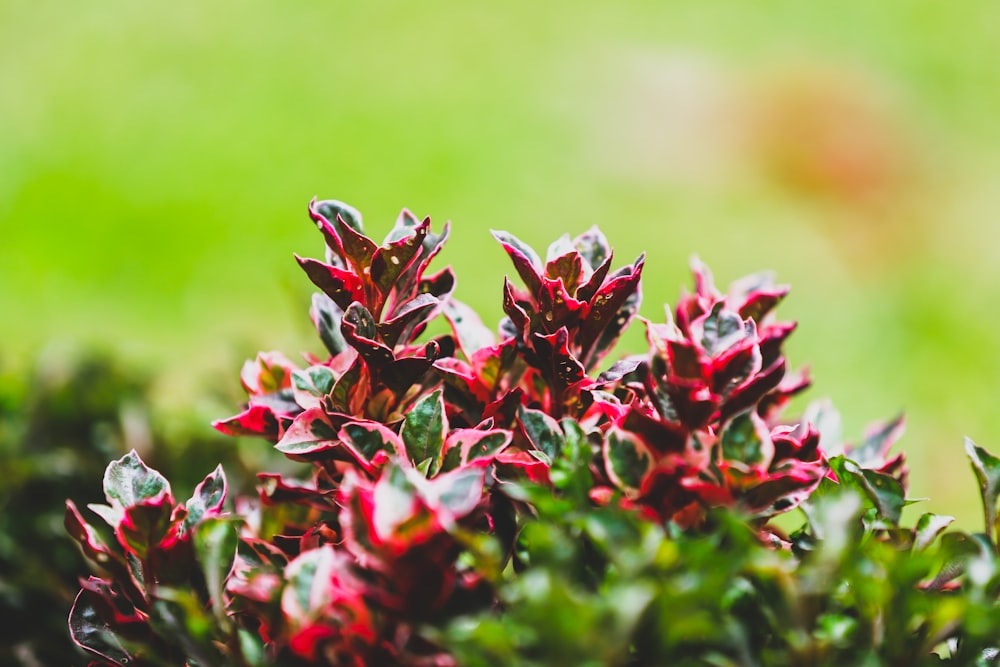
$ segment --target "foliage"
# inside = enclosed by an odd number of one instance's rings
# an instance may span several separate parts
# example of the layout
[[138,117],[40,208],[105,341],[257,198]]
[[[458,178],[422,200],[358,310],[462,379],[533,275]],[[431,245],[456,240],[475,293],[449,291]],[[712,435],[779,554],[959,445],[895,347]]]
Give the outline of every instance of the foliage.
[[[359,212],[337,201],[313,201],[308,212],[327,243],[324,259],[296,258],[318,289],[310,314],[328,354],[294,363],[278,352],[260,353],[240,374],[249,400],[241,413],[215,424],[224,434],[260,436],[309,471],[302,477],[260,472],[257,497],[228,497],[226,476],[218,467],[182,503],[166,478],[132,452],[108,465],[103,481],[107,504],[88,506],[107,526],[89,524],[72,500],[67,504],[66,527],[101,572],[84,582],[70,614],[71,636],[98,664],[281,665],[642,665],[991,664],[997,658],[997,501],[1000,461],[971,443],[967,447],[982,492],[988,528],[984,534],[943,533],[951,519],[925,514],[913,527],[900,524],[907,476],[903,458],[887,453],[903,427],[900,419],[875,427],[857,447],[822,439],[823,407],[791,423],[781,416],[791,397],[808,387],[806,375],[790,372],[781,346],[794,327],[774,319],[773,310],[788,289],[753,275],[721,293],[702,264],[694,262],[695,286],[660,323],[645,321],[649,353],[609,363],[614,343],[637,314],[644,257],[615,270],[611,248],[598,229],[554,241],[543,258],[508,232],[494,232],[524,286],[503,281],[504,318],[495,337],[472,310],[454,298],[455,278],[450,269],[428,272],[448,235],[404,211],[381,245],[365,234]],[[803,526],[786,533],[772,519],[800,508]],[[441,316],[451,331],[430,336],[432,320]]]
[[[178,414],[158,408],[152,377],[128,368],[107,354],[94,351],[83,354],[51,350],[25,372],[0,372],[0,472],[4,481],[0,488],[0,613],[0,664],[22,666],[71,664],[80,660],[76,647],[67,635],[65,613],[79,587],[78,579],[88,571],[63,526],[66,496],[88,503],[100,500],[100,488],[95,486],[108,461],[134,448],[173,479],[180,488],[191,489],[201,479],[193,477],[201,467],[210,467],[226,438],[203,429],[204,417],[193,410]],[[238,484],[253,487],[248,470],[258,464],[242,445],[228,461],[229,470]],[[211,403],[235,400],[225,391],[204,408],[211,413]]]

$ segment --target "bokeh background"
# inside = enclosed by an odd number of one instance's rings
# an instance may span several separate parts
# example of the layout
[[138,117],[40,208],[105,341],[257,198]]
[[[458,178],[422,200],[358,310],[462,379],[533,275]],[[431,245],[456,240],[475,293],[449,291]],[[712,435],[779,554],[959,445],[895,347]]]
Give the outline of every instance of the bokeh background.
[[[689,281],[687,264],[694,253],[711,265],[720,283],[766,268],[794,287],[780,313],[801,323],[788,346],[793,363],[810,366],[816,384],[808,398],[830,397],[842,412],[845,437],[856,440],[867,423],[906,411],[913,497],[931,497],[919,509],[957,515],[964,527],[978,527],[977,491],[963,453],[963,436],[1000,451],[1000,375],[998,210],[1000,206],[1000,4],[989,0],[626,2],[255,2],[0,0],[0,362],[8,382],[21,381],[95,346],[154,381],[155,404],[184,412],[220,386],[236,388],[239,365],[259,349],[319,351],[307,314],[311,287],[291,255],[320,256],[323,242],[304,214],[310,197],[340,198],[363,210],[368,231],[381,238],[402,207],[455,226],[441,262],[455,265],[459,296],[496,322],[507,259],[487,230],[506,229],[541,249],[559,235],[601,225],[624,262],[647,251],[643,316],[656,319]],[[205,457],[226,462],[234,452],[221,444]],[[639,351],[643,333],[636,329],[621,351]]]

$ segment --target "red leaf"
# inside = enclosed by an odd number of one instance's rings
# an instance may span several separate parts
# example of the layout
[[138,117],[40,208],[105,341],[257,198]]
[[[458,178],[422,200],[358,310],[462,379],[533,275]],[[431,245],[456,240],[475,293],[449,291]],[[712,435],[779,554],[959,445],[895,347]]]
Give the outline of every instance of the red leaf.
[[538,292],[541,285],[542,263],[537,254],[528,246],[512,235],[504,231],[492,231],[494,238],[500,242],[512,261],[517,272],[528,289],[530,293],[534,294]]
[[372,280],[384,298],[395,285],[398,278],[410,265],[418,254],[422,247],[424,239],[429,231],[430,222],[427,218],[423,223],[418,224],[404,237],[386,244],[376,250],[372,258],[370,274]]
[[539,325],[546,333],[554,332],[564,325],[570,326],[575,330],[579,325],[579,321],[590,309],[589,304],[577,300],[570,295],[561,279],[541,278],[541,287],[532,294],[534,298],[540,320]]
[[579,253],[574,250],[547,261],[545,269],[545,274],[548,279],[559,279],[570,293],[574,293],[579,285],[583,270],[583,261]]
[[330,249],[351,264],[356,273],[360,274],[370,266],[372,257],[377,247],[375,243],[361,232],[361,223],[360,214],[354,209],[341,202],[333,200],[318,201],[314,199],[309,206],[310,215],[324,235]]
[[430,294],[422,293],[405,302],[402,307],[392,313],[390,318],[378,324],[378,331],[383,341],[390,347],[394,347],[398,345],[410,345],[413,341],[413,334],[418,326],[424,323],[436,314],[435,312],[440,303],[438,299]]
[[508,468],[523,474],[531,481],[540,484],[547,485],[551,483],[549,472],[549,466],[545,463],[526,452],[509,448],[495,456],[495,461],[498,467],[498,471]]
[[377,326],[372,314],[360,303],[354,302],[346,309],[341,325],[341,330],[347,343],[357,350],[367,363],[376,369],[380,369],[391,363],[395,358],[391,349],[375,339],[377,335]]
[[[438,274],[427,279],[422,278],[424,273],[431,260],[439,253],[450,233],[450,224],[445,222],[441,234],[435,235],[429,231],[424,239],[417,256],[401,274],[397,280],[392,295],[393,303],[411,298],[415,292],[425,291],[440,298],[445,293],[441,290],[450,291],[454,285],[454,277],[447,268]],[[429,224],[429,218],[425,218],[424,223]]]
[[354,301],[365,302],[365,294],[364,285],[360,278],[349,270],[335,267],[313,259],[302,258],[295,254],[296,259],[313,283],[331,298],[340,308],[345,309]]
[[[567,329],[564,327],[549,335],[535,334],[533,338],[534,347],[539,357],[540,366],[549,384],[562,394],[565,389],[584,381],[587,377],[584,367],[580,362],[569,350]],[[560,395],[561,399],[567,398]]]
[[257,403],[251,405],[243,412],[228,419],[213,422],[213,427],[224,434],[232,436],[261,436],[270,439],[279,439],[281,432],[280,422],[274,411],[268,405]]
[[[633,318],[638,308],[639,302],[641,273],[644,265],[644,254],[640,256],[633,265],[618,270],[615,275],[601,286],[590,300],[590,307],[576,340],[580,347],[580,357],[588,367],[597,362],[606,352]],[[612,335],[606,335],[609,330]]]
[[523,339],[529,330],[529,317],[527,312],[519,304],[518,296],[509,280],[505,276],[504,288],[503,309],[513,324],[515,329]]
[[116,528],[116,536],[120,544],[128,551],[141,559],[146,559],[151,549],[157,546],[168,536],[168,532],[172,529],[171,518],[174,508],[173,499],[167,490],[157,496],[125,508],[123,518]]

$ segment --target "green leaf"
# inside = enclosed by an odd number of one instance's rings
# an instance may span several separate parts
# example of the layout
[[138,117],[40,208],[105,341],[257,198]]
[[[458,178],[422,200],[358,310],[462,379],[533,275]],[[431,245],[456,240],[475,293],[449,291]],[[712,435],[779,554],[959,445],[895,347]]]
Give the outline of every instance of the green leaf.
[[315,203],[315,210],[332,223],[337,222],[338,216],[345,223],[358,233],[363,233],[363,221],[362,214],[355,208],[341,201],[335,200],[323,200]]
[[611,249],[607,239],[597,226],[594,226],[573,240],[573,245],[589,265],[590,270],[595,269],[605,262],[611,255]]
[[221,627],[226,627],[228,623],[224,601],[224,589],[226,580],[233,567],[238,541],[237,527],[241,524],[242,519],[226,517],[211,517],[198,524],[194,530],[194,543],[211,601],[212,611]]
[[865,468],[881,466],[884,462],[889,449],[902,435],[905,429],[905,416],[901,414],[887,422],[874,425],[866,434],[862,443],[856,447],[851,448],[848,453],[849,458]]
[[442,390],[438,389],[418,401],[406,415],[401,431],[401,435],[409,459],[415,466],[426,460],[430,460],[429,474],[433,475],[439,469],[445,437],[448,427],[442,395]]
[[[106,609],[110,610],[110,605],[96,592],[84,588],[77,596],[69,615],[69,629],[72,640],[92,655],[96,655],[114,664],[127,665],[133,664],[133,656],[126,650],[117,634],[113,631],[101,610]],[[108,589],[107,596],[115,595]],[[113,612],[107,615],[113,616]]]
[[444,447],[444,453],[441,467],[442,471],[452,470],[460,465],[481,459],[492,457],[510,443],[512,434],[508,431],[500,429],[483,430],[477,429],[457,429],[448,435]]
[[586,497],[593,485],[593,476],[590,469],[590,465],[594,452],[586,433],[575,419],[565,418],[559,423],[565,436],[565,442],[562,453],[562,457],[555,462],[550,472],[550,476],[554,485],[565,492],[582,501]]
[[[451,521],[465,516],[477,506],[482,498],[486,468],[481,465],[474,465],[460,468],[440,476],[431,481],[428,492],[429,500],[433,500],[439,519],[445,519],[444,523],[446,528],[450,528]],[[442,516],[440,510],[444,510],[448,516]]]
[[938,515],[931,513],[926,513],[921,516],[916,525],[914,532],[914,536],[913,551],[921,551],[927,548],[936,539],[938,535],[948,527],[955,519],[954,517]]
[[104,490],[106,497],[113,507],[123,509],[156,497],[162,493],[170,496],[170,485],[164,476],[157,471],[146,466],[134,449],[120,459],[109,464],[104,475]]
[[704,321],[703,328],[702,344],[708,354],[713,356],[729,347],[744,336],[744,323],[737,313],[725,310],[723,301],[718,301]]
[[431,517],[429,512],[417,501],[418,489],[416,484],[419,474],[394,462],[387,466],[375,484],[372,499],[373,506],[369,531],[380,540],[401,543],[413,535],[411,531],[418,532],[426,528]]
[[872,502],[879,515],[893,524],[898,525],[902,510],[906,503],[905,491],[901,483],[892,477],[869,469],[862,469],[852,461],[845,459],[843,463],[842,470],[847,474],[846,478],[841,478],[841,482],[860,488]]
[[254,361],[248,361],[244,366],[241,378],[246,386],[262,393],[271,393],[279,391],[286,386],[288,379],[287,375],[289,362],[279,353],[259,353]]
[[853,642],[858,626],[857,619],[841,614],[823,614],[817,620],[817,627],[815,633],[817,639],[823,642],[827,642],[838,647],[848,647]]
[[543,411],[526,408],[520,406],[518,415],[520,423],[527,438],[534,448],[544,453],[550,462],[556,460],[561,456],[565,439],[557,421]]
[[220,464],[216,469],[201,482],[195,490],[191,498],[186,502],[187,516],[183,522],[182,532],[188,530],[199,522],[207,514],[218,513],[221,509],[227,493],[227,480]]
[[347,371],[345,371],[337,381],[330,395],[331,408],[338,411],[350,414],[350,401],[353,389],[362,380],[364,362],[361,358],[357,358],[351,365]]
[[844,488],[843,484],[830,493],[817,498],[810,498],[810,502],[802,506],[807,516],[812,534],[819,541],[815,548],[819,558],[827,563],[840,562],[852,550],[858,539],[862,530],[859,518],[864,510],[864,493],[856,486]]
[[450,447],[446,444],[440,463],[440,472],[447,472],[456,469],[462,464],[460,447]]
[[324,293],[313,293],[312,304],[310,311],[310,316],[325,347],[333,357],[348,349],[340,329],[343,315],[343,310],[331,299]]
[[405,455],[405,450],[403,444],[398,436],[387,427],[380,423],[371,421],[354,421],[346,423],[342,428],[339,435],[341,439],[350,445],[366,461],[370,461],[380,450],[395,455]]
[[307,624],[316,613],[332,601],[333,594],[332,581],[337,562],[336,554],[330,545],[324,545],[318,548],[302,552],[286,566],[284,574],[287,583],[281,597],[281,610],[293,627]]
[[588,440],[587,435],[577,420],[570,418],[563,418],[560,423],[561,429],[564,435],[564,441],[563,454],[565,459],[577,465],[588,465],[593,455],[593,451]]
[[336,377],[331,369],[324,365],[313,365],[306,369],[293,371],[292,378],[293,384],[296,390],[308,393],[314,396],[321,397],[329,394],[332,390],[336,381]]
[[434,462],[431,458],[429,458],[415,464],[415,468],[419,473],[425,477],[429,477],[433,475],[435,471],[432,471],[431,467]]
[[197,666],[222,664],[223,659],[219,652],[220,645],[214,642],[216,633],[214,619],[204,605],[204,601],[192,589],[185,587],[170,587],[160,586],[157,591],[157,596],[152,602],[152,610],[150,624],[157,635],[168,640],[170,646],[179,648],[187,658],[187,664]]
[[605,439],[603,452],[608,475],[617,486],[627,493],[633,495],[638,493],[643,479],[653,467],[654,461],[644,442],[634,434],[614,427],[608,431]]
[[[370,340],[375,340],[377,333],[377,323],[372,313],[362,303],[356,302],[350,305],[345,311],[342,322],[344,324],[352,324],[354,330],[350,333],[354,336]],[[348,339],[352,336],[347,336],[347,331],[344,331],[342,326],[342,331]]]
[[997,511],[997,499],[1000,492],[1000,460],[985,449],[976,445],[971,439],[965,438],[965,445],[966,451],[979,484],[985,523],[985,533],[992,542],[1000,536],[1000,518]]
[[764,462],[764,454],[762,448],[762,439],[752,415],[754,411],[747,411],[733,418],[726,427],[722,434],[721,441],[723,454],[726,460],[743,462],[749,464],[756,464]]
[[249,631],[244,629],[238,629],[238,636],[239,646],[245,663],[251,667],[265,667],[266,663],[266,656],[263,638],[258,633]]

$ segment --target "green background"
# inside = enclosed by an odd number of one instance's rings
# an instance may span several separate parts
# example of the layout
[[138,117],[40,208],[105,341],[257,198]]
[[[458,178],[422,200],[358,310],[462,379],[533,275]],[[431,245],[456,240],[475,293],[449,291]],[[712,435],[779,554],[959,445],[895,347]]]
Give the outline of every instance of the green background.
[[[173,2],[0,0],[0,362],[18,368],[34,358],[98,344],[161,376],[160,400],[183,407],[206,385],[236,384],[240,362],[260,348],[319,352],[307,315],[310,286],[291,255],[321,256],[323,243],[304,213],[310,197],[343,199],[362,210],[369,233],[381,238],[402,207],[455,226],[439,265],[453,264],[459,279],[458,297],[476,306],[491,324],[499,318],[502,277],[511,267],[487,229],[507,229],[541,250],[555,237],[599,224],[616,247],[621,264],[647,251],[642,314],[655,320],[688,282],[687,261],[695,253],[713,267],[720,284],[759,269],[771,269],[794,289],[779,313],[801,324],[788,346],[792,364],[809,364],[816,384],[810,398],[831,397],[844,415],[845,436],[856,440],[867,423],[906,410],[914,496],[933,498],[920,509],[960,515],[963,525],[978,526],[975,483],[963,456],[963,436],[1000,451],[996,406],[999,365],[997,211],[1000,206],[1000,4],[990,1],[545,2]],[[626,342],[627,351],[639,351],[643,334],[638,326]]]

